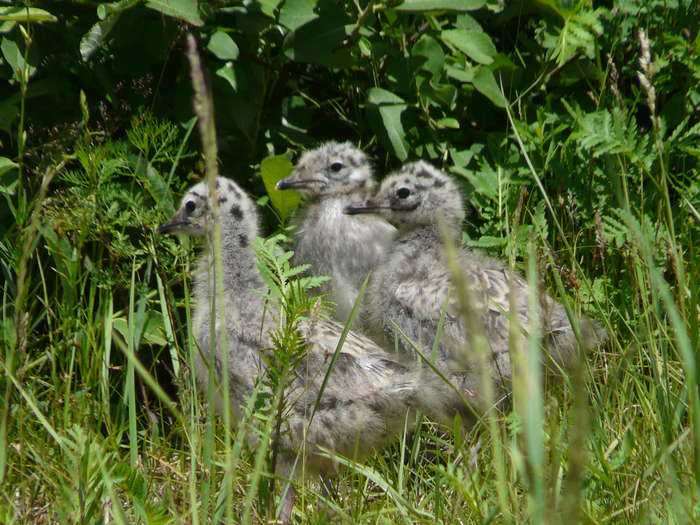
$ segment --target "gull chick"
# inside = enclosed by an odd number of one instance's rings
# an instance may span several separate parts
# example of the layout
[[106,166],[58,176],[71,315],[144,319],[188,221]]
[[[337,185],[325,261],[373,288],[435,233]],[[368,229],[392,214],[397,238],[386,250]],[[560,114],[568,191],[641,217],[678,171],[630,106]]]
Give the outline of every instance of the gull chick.
[[[461,248],[457,248],[457,263],[468,289],[470,317],[476,325],[468,325],[462,315],[457,315],[459,308],[455,297],[453,280],[446,261],[443,231],[447,231],[455,247],[461,244],[461,226],[465,213],[459,189],[449,176],[426,162],[409,163],[385,180],[374,197],[346,208],[346,214],[370,213],[381,215],[398,227],[399,233],[388,254],[373,274],[367,289],[365,319],[368,325],[368,335],[385,347],[392,347],[397,336],[406,354],[414,351],[401,332],[428,354],[434,345],[439,320],[444,309],[445,317],[439,342],[437,360],[452,369],[464,361],[463,353],[470,348],[475,333],[485,335],[488,344],[489,372],[503,393],[507,392],[512,373],[509,350],[510,320],[514,316],[523,346],[527,344],[527,332],[532,328],[533,316],[530,307],[530,297],[536,293],[540,311],[538,327],[551,356],[558,367],[569,368],[580,354],[574,332],[563,305],[546,294],[531,288],[525,280],[514,274],[501,262]],[[582,317],[579,321],[582,331],[584,347],[591,348],[602,342],[602,331],[589,319]],[[471,384],[481,384],[472,372]],[[454,377],[471,377],[469,372]]]
[[302,155],[293,173],[277,183],[277,189],[292,188],[309,197],[309,203],[299,217],[294,259],[294,265],[309,264],[314,275],[327,275],[332,279],[324,285],[323,291],[336,305],[335,318],[344,323],[350,314],[361,286],[370,271],[375,268],[387,251],[396,233],[396,229],[380,216],[350,216],[343,213],[344,208],[351,203],[367,198],[374,189],[375,181],[371,166],[365,154],[349,142],[340,143],[332,141]]

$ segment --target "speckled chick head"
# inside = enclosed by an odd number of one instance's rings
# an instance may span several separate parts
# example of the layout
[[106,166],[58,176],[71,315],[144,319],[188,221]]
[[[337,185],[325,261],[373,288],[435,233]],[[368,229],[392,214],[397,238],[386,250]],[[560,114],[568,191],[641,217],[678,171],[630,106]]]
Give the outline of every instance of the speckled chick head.
[[[191,188],[183,197],[179,208],[172,217],[158,228],[158,233],[170,233],[183,234],[201,237],[206,237],[210,234],[213,227],[213,209],[209,194],[209,186],[206,181],[202,181]],[[246,242],[257,235],[257,213],[254,202],[232,181],[222,177],[218,177],[215,184],[215,188],[221,221],[222,225],[227,225],[229,230],[233,227],[244,237]]]
[[330,141],[315,149],[305,152],[301,157],[293,173],[277,183],[276,188],[280,190],[292,188],[308,196],[317,196],[343,194],[364,189],[372,190],[374,181],[371,165],[366,155],[350,142],[339,143],[334,141]]
[[449,176],[433,166],[423,161],[406,164],[398,171],[385,179],[376,195],[364,202],[351,205],[345,209],[345,213],[373,213],[380,214],[399,227],[411,227],[435,224],[441,214],[449,227],[459,227],[465,215],[464,207],[459,189]]

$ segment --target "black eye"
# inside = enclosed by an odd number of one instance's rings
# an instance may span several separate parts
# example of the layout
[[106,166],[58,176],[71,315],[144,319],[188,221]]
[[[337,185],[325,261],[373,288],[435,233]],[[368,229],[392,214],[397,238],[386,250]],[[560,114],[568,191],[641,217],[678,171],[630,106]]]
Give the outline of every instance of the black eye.
[[196,203],[194,201],[190,200],[185,203],[185,209],[187,213],[191,213],[195,211],[196,207]]
[[340,162],[333,162],[330,166],[330,170],[335,173],[337,173],[342,170],[343,166],[344,165]]
[[403,188],[399,188],[396,192],[397,197],[401,199],[405,199],[406,198],[410,195],[411,191],[407,188],[405,187],[401,187]]

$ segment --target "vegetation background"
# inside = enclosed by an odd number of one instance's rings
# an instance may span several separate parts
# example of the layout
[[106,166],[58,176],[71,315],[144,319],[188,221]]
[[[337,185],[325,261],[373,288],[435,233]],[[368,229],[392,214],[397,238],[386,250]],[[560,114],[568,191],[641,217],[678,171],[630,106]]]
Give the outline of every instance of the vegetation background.
[[[350,462],[329,499],[311,485],[296,505],[296,519],[314,523],[329,519],[319,502],[325,500],[340,521],[375,523],[645,522],[687,523],[700,520],[700,400],[698,396],[700,197],[700,6],[697,1],[479,0],[334,1],[326,0],[122,0],[114,2],[26,0],[0,4],[0,264],[0,522],[173,522],[264,521],[274,519],[275,508],[265,464],[202,405],[192,388],[189,277],[195,250],[184,241],[156,238],[154,228],[173,212],[180,195],[202,172],[183,37],[190,31],[197,37],[213,93],[221,170],[259,198],[267,233],[285,229],[298,200],[275,192],[270,185],[291,168],[290,157],[327,139],[351,140],[370,153],[380,174],[419,157],[437,164],[461,182],[472,209],[464,228],[464,243],[507,260],[522,271],[532,261],[551,292],[600,320],[610,331],[610,343],[561,384],[516,386],[512,407],[480,424],[464,438],[446,438],[427,425],[411,440],[361,466]],[[462,458],[477,441],[481,446],[477,467]]]

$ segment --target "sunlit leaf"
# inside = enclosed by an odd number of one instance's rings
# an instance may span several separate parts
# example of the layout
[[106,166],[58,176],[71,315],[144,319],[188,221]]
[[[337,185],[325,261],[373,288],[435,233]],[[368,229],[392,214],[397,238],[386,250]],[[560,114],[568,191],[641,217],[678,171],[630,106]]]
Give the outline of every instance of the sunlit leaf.
[[492,63],[498,52],[495,46],[488,35],[484,32],[466,29],[449,29],[441,32],[441,38],[446,42],[454,46],[470,58],[475,61],[482,64],[488,64]]
[[0,21],[8,21],[25,23],[42,22],[54,22],[58,21],[57,17],[46,10],[32,7],[2,7],[0,10]]
[[273,205],[279,212],[283,220],[293,211],[298,207],[301,197],[300,193],[290,190],[277,190],[275,186],[277,182],[291,173],[293,166],[286,154],[267,157],[262,160],[260,170],[264,185]]
[[407,0],[395,8],[400,11],[467,11],[479,9],[486,4],[486,0]]
[[222,31],[216,31],[211,37],[206,47],[210,51],[218,58],[224,60],[236,60],[239,55],[239,48],[233,39],[226,33]]
[[150,8],[156,10],[168,16],[174,17],[185,21],[196,26],[202,26],[203,22],[199,15],[197,0],[147,0],[146,5]]
[[279,23],[293,31],[312,20],[318,16],[314,11],[316,3],[312,0],[286,0],[280,9],[279,18]]

